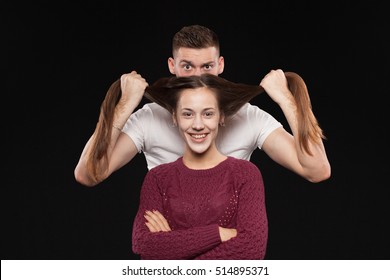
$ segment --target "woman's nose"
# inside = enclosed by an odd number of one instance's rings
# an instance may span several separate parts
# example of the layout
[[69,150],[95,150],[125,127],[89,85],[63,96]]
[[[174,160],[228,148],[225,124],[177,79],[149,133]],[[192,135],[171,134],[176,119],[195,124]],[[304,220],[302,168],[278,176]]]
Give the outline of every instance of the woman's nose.
[[202,116],[196,116],[194,119],[193,123],[192,124],[192,128],[196,130],[202,130],[204,126],[203,121],[201,117]]

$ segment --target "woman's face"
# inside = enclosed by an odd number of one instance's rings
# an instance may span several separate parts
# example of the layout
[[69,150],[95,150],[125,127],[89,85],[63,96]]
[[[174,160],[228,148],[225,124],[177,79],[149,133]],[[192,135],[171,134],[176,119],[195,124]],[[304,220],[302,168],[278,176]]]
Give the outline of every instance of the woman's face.
[[221,116],[217,100],[214,92],[207,88],[198,88],[196,89],[186,89],[181,92],[174,117],[176,119],[179,130],[186,144],[186,149],[193,153],[202,154],[215,148],[215,140],[218,133],[218,127],[221,120]]

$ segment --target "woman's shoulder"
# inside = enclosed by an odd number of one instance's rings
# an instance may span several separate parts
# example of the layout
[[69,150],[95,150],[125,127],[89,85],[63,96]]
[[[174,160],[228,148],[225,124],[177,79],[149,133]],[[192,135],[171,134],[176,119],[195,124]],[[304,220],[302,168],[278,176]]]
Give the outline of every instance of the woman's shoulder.
[[179,159],[176,160],[172,162],[164,163],[163,163],[156,166],[149,170],[150,175],[157,176],[165,176],[168,174],[170,174],[176,170],[179,162]]
[[257,165],[250,161],[229,156],[229,160],[232,172],[239,176],[239,174],[244,175],[242,176],[247,176],[250,174],[261,174],[261,173]]
[[235,158],[237,157],[228,156],[229,162],[233,165],[247,167],[256,167],[257,169],[257,166],[253,163],[252,162],[245,159]]

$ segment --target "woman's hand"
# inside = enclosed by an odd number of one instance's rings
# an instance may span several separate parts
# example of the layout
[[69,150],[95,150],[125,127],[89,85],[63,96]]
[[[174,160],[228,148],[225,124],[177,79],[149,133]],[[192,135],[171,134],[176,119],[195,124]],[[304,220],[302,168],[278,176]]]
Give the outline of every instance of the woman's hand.
[[163,215],[157,210],[150,211],[146,210],[144,215],[146,222],[145,224],[151,232],[162,232],[160,231],[166,232],[171,231],[171,229],[167,221]]
[[232,238],[237,236],[237,230],[233,228],[227,228],[219,227],[219,231],[221,240],[223,242],[230,240]]

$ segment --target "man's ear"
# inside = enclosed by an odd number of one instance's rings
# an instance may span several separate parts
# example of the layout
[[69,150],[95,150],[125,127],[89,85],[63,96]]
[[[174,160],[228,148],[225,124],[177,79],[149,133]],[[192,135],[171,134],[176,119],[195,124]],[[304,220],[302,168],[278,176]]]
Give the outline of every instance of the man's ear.
[[169,56],[167,63],[168,63],[168,67],[171,74],[175,75],[175,67],[174,58],[170,57]]
[[218,75],[222,73],[223,73],[224,69],[224,57],[222,56],[219,57],[218,68]]

